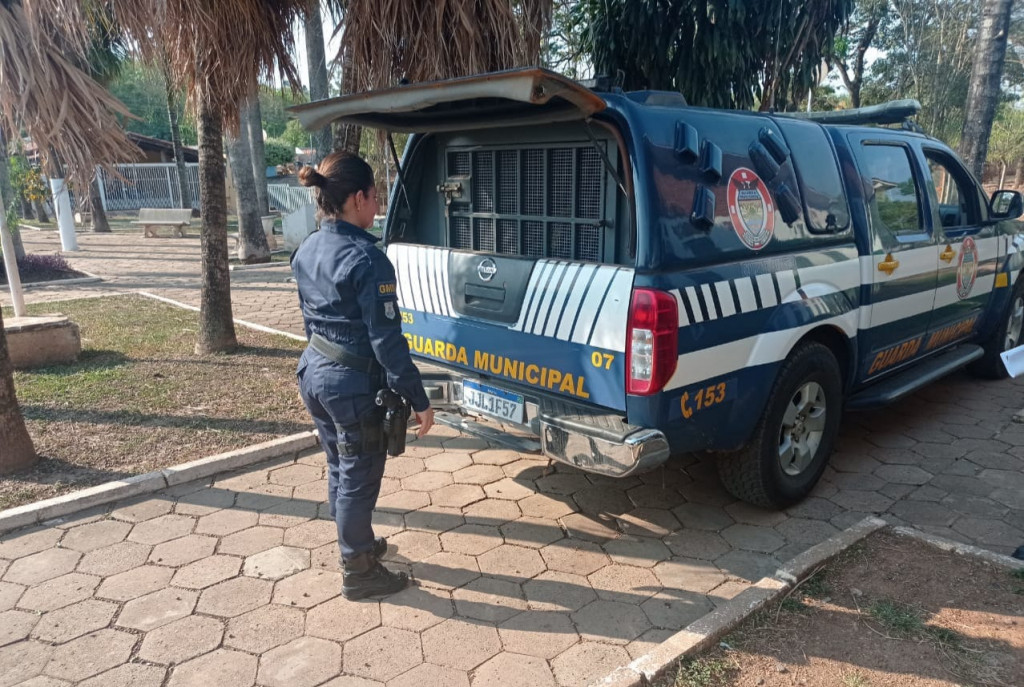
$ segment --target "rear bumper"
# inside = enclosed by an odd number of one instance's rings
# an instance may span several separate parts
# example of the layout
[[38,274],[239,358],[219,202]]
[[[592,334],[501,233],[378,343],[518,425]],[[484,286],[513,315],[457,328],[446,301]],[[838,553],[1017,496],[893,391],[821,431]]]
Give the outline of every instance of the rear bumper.
[[[538,438],[540,451],[549,458],[585,471],[613,477],[623,477],[653,470],[668,460],[671,452],[665,435],[659,430],[631,425],[625,422],[619,413],[595,409],[539,394],[534,391],[519,387],[515,391],[524,393],[526,400],[526,425],[509,425],[518,432],[526,432]],[[464,378],[476,378],[439,367],[418,362],[431,403],[436,407],[461,412],[461,383]],[[496,441],[502,440],[491,424],[485,426],[469,421],[460,421],[457,428]],[[508,444],[519,451],[523,444],[523,436],[510,434]],[[496,381],[497,385],[509,387],[505,381]]]

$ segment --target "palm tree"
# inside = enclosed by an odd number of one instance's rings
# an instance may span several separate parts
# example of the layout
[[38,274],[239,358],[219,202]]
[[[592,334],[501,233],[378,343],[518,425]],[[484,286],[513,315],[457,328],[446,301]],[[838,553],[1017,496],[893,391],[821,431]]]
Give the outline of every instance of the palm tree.
[[[319,0],[312,0],[304,19],[304,28],[310,101],[326,99],[329,95],[328,88],[328,74],[326,62],[321,8]],[[331,150],[332,139],[330,126],[311,133],[316,161],[322,160]]]
[[244,264],[270,262],[270,251],[266,236],[263,231],[256,183],[254,177],[247,122],[242,120],[239,132],[227,135],[227,147],[228,159],[236,191],[236,211],[239,225],[238,236],[238,257]]
[[248,100],[244,109],[242,129],[248,138],[259,214],[261,216],[269,215],[269,198],[266,171],[266,162],[261,109],[257,91]]
[[179,194],[179,208],[193,208],[183,149],[180,126],[178,116],[179,95],[178,90],[175,86],[166,54],[162,54],[160,60],[161,71],[164,81],[169,126],[171,134],[171,140],[178,180]]

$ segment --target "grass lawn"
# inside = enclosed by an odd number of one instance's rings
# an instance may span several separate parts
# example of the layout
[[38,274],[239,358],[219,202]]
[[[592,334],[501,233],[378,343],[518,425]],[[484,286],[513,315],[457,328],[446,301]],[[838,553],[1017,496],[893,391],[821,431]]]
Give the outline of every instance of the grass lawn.
[[[193,352],[198,314],[139,296],[122,296],[28,306],[30,315],[59,311],[80,325],[84,351],[76,365],[15,372],[16,392],[41,461],[29,471],[0,478],[0,510],[124,476],[138,474],[306,430],[312,427],[298,394],[294,371],[304,343],[237,327],[240,350],[232,355],[197,356]],[[5,307],[4,317],[13,316]]]

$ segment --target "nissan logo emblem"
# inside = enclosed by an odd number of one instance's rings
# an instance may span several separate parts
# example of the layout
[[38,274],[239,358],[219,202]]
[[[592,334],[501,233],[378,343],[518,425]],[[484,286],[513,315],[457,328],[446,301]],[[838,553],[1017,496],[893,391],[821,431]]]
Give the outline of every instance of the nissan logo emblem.
[[489,281],[494,277],[497,272],[497,266],[493,259],[487,258],[482,261],[478,266],[477,271],[479,278],[483,281]]

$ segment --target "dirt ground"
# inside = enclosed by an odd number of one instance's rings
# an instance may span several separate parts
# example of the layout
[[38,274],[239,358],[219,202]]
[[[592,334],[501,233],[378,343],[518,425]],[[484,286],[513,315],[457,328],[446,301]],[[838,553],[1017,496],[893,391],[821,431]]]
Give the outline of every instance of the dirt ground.
[[1024,576],[890,533],[879,533],[811,576],[782,602],[754,616],[709,654],[683,662],[675,678],[664,681],[660,687],[791,687],[795,685],[853,687],[1024,686]]
[[135,295],[29,306],[30,315],[58,310],[79,324],[84,348],[77,364],[15,373],[16,394],[41,461],[33,469],[0,478],[0,510],[94,484],[194,460],[312,428],[297,391],[294,371],[303,343],[239,327],[235,329],[241,349],[230,355],[197,356],[193,351],[197,328],[197,314]]

